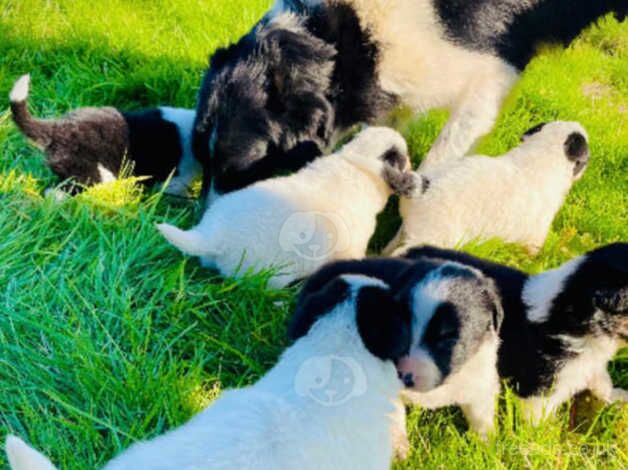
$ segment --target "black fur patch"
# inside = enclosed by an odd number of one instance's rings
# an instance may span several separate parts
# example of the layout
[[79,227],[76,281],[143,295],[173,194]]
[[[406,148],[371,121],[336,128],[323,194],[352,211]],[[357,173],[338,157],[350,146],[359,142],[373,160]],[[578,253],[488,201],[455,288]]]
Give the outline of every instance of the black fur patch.
[[174,123],[164,120],[160,109],[151,109],[142,111],[122,113],[127,123],[129,131],[129,157],[134,163],[134,174],[138,176],[151,176],[153,181],[165,181],[177,167],[183,155],[182,143],[178,128]]
[[288,336],[290,340],[295,341],[307,333],[309,329],[319,316],[318,312],[330,310],[329,303],[333,306],[334,296],[347,295],[348,290],[342,293],[340,289],[333,291],[331,281],[345,274],[356,274],[379,279],[388,284],[394,282],[408,267],[412,266],[412,262],[403,259],[391,258],[369,258],[361,260],[340,261],[327,264],[311,276],[303,286],[298,297],[296,310],[291,320],[288,330]]
[[382,160],[389,165],[398,170],[403,171],[405,170],[409,162],[409,157],[394,146],[384,153],[381,157]]
[[439,369],[443,377],[447,377],[451,372],[451,365],[454,349],[460,338],[460,321],[456,306],[447,302],[438,306],[427,326],[421,342],[423,346],[429,351],[431,356]]
[[497,54],[508,62],[521,70],[529,63],[541,43],[546,42],[560,43],[567,45],[576,38],[582,30],[607,13],[614,12],[620,18],[625,17],[628,8],[626,0],[537,0],[530,2],[530,6],[522,6],[521,0],[434,0],[435,7],[449,37],[463,47]]
[[522,140],[527,137],[529,137],[535,134],[540,132],[546,125],[548,123],[541,123],[526,131],[523,135]]
[[586,139],[581,133],[575,132],[569,135],[564,144],[565,153],[570,161],[577,161],[588,156],[589,150],[588,144]]
[[368,286],[360,289],[356,302],[358,331],[366,348],[375,356],[383,360],[398,360],[409,352],[411,340],[411,311],[394,300],[390,290],[379,287]]
[[288,329],[288,336],[291,340],[295,341],[304,336],[307,335],[312,326],[323,316],[331,311],[337,305],[347,300],[350,294],[350,287],[346,281],[339,277],[334,276],[317,289],[309,289],[307,295],[301,295],[289,324]]
[[329,97],[334,106],[337,129],[343,130],[361,122],[371,122],[390,111],[398,102],[398,97],[385,92],[379,85],[378,66],[380,53],[380,45],[376,43],[369,31],[362,28],[359,18],[351,5],[343,2],[328,2],[325,6],[314,9],[307,21],[307,27],[314,34],[336,48],[337,52]]

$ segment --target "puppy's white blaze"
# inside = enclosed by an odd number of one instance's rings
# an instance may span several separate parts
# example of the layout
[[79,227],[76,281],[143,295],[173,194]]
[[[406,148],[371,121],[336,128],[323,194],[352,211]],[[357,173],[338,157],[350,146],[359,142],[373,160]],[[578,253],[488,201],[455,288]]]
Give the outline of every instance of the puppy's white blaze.
[[554,299],[563,289],[566,280],[578,270],[578,269],[586,257],[580,257],[566,263],[559,268],[539,274],[528,280],[524,288],[522,296],[525,304],[528,308],[527,314],[528,320],[534,323],[542,323],[548,319]]
[[10,94],[10,102],[17,103],[25,101],[27,99],[29,92],[30,81],[31,77],[28,73],[17,80]]
[[193,256],[201,256],[210,254],[207,244],[207,240],[197,231],[193,229],[189,231],[185,231],[168,224],[158,224],[157,227],[161,234],[174,246],[186,254]]
[[109,170],[99,163],[97,166],[98,171],[100,176],[100,182],[103,183],[109,183],[113,182],[117,180],[117,177]]
[[17,437],[12,435],[9,435],[6,440],[5,448],[10,466],[12,470],[56,470],[56,469],[49,459],[34,449],[27,445],[24,441]]

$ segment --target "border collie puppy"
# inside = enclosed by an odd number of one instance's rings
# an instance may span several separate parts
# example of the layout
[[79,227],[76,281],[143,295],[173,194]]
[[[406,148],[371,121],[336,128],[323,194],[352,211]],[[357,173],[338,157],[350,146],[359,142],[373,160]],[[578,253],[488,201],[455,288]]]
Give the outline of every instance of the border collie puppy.
[[[399,375],[408,388],[401,394],[404,401],[432,409],[453,405],[461,406],[472,428],[485,436],[493,427],[494,409],[500,386],[497,371],[498,330],[504,316],[495,285],[478,270],[455,262],[442,262],[429,259],[409,260],[398,258],[373,258],[356,261],[342,261],[329,264],[310,277],[303,287],[298,300],[296,312],[289,328],[289,337],[295,340],[305,335],[316,318],[302,314],[299,306],[317,304],[322,312],[326,309],[326,302],[333,301],[334,296],[326,297],[319,294],[328,279],[343,273],[373,276],[391,285],[396,302],[411,313],[410,350],[397,363]],[[397,425],[393,432],[397,454],[403,458],[408,448],[403,405],[396,416]],[[388,311],[378,306],[379,315],[388,318]]]
[[185,196],[194,178],[200,175],[201,167],[192,154],[191,138],[195,112],[191,110],[162,107],[138,112],[122,112],[112,107],[82,108],[73,111],[59,119],[36,120],[28,111],[27,102],[29,93],[30,75],[25,75],[16,82],[10,96],[10,104],[14,122],[24,135],[46,153],[48,166],[62,180],[72,180],[63,187],[72,193],[80,192],[82,187],[113,181],[118,177],[127,161],[136,176],[150,176],[153,181],[165,181],[175,169],[176,173],[165,192],[175,195]]
[[368,243],[376,227],[376,216],[385,206],[392,192],[387,182],[402,178],[409,165],[406,143],[396,131],[386,128],[367,128],[335,154],[317,160],[295,174],[266,180],[221,197],[206,211],[199,225],[187,232],[163,223],[157,228],[175,246],[188,255],[200,256],[204,265],[214,267],[224,275],[231,276],[276,267],[277,271],[270,281],[270,286],[278,288],[305,277],[330,260],[345,258],[361,258],[365,256]]
[[[500,377],[509,381],[514,391],[524,402],[526,412],[535,424],[576,394],[587,389],[605,402],[628,401],[628,392],[614,387],[606,366],[620,348],[628,346],[628,243],[617,243],[600,248],[564,264],[559,268],[532,276],[516,270],[459,252],[429,247],[410,250],[406,256],[411,259],[459,262],[477,269],[496,283],[504,310],[504,319],[501,329],[498,368]],[[474,393],[469,385],[466,393]]]
[[582,126],[574,122],[553,122],[537,126],[524,134],[521,145],[499,158],[474,156],[429,167],[426,171],[414,174],[414,183],[397,180],[401,185],[396,191],[401,194],[400,207],[402,225],[397,235],[386,249],[385,253],[402,254],[410,247],[427,244],[450,248],[479,239],[499,238],[509,242],[523,244],[535,253],[544,243],[553,221],[573,183],[582,176],[589,159],[588,137]]
[[[301,306],[302,314],[316,317],[309,331],[284,352],[275,366],[255,384],[243,389],[225,392],[210,406],[180,428],[146,442],[137,443],[105,466],[105,470],[149,469],[162,470],[196,469],[213,470],[240,469],[326,469],[385,470],[390,468],[392,457],[391,414],[402,387],[393,362],[408,351],[410,323],[408,313],[395,303],[388,286],[381,281],[363,276],[346,275],[330,281],[318,295],[330,297],[323,312],[317,302]],[[49,470],[54,468],[49,460],[11,435],[5,445],[12,470]],[[382,316],[379,309],[387,312]]]
[[568,44],[585,28],[610,11],[622,19],[628,11],[626,0],[493,0],[278,0],[271,11],[239,42],[216,52],[205,75],[199,96],[194,140],[195,153],[204,166],[204,187],[213,194],[228,192],[269,177],[279,170],[297,170],[334,142],[342,131],[360,122],[372,123],[384,116],[398,103],[404,103],[419,112],[443,106],[451,111],[451,117],[425,160],[426,166],[466,155],[480,137],[491,130],[504,98],[532,58],[541,43],[548,42]]

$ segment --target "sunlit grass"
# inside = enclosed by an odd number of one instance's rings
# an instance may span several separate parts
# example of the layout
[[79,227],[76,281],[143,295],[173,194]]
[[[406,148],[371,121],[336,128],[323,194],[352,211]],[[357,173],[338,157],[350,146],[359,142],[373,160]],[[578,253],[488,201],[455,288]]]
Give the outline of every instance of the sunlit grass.
[[[24,437],[51,456],[63,468],[95,468],[137,439],[153,436],[180,424],[208,403],[224,388],[248,385],[269,369],[286,343],[285,324],[295,294],[291,291],[265,291],[263,275],[237,281],[219,279],[169,247],[158,235],[153,224],[166,220],[189,226],[199,214],[196,202],[162,196],[158,188],[148,189],[126,181],[93,188],[78,197],[58,203],[41,193],[58,183],[44,165],[41,153],[27,144],[12,127],[4,101],[0,113],[0,440],[9,431]],[[57,115],[79,105],[113,105],[124,108],[163,104],[192,107],[209,52],[243,34],[268,7],[268,0],[51,1],[37,0],[0,0],[0,96],[7,96],[13,81],[25,72],[33,73],[32,109],[43,116]],[[510,98],[493,133],[482,142],[478,151],[497,156],[517,144],[522,133],[537,122],[554,119],[580,120],[591,133],[592,161],[583,179],[577,183],[557,219],[543,251],[532,259],[522,248],[491,242],[467,247],[471,252],[538,273],[599,245],[628,238],[628,32],[626,26],[607,19],[586,33],[569,51],[549,47],[535,60]],[[499,434],[487,444],[467,433],[459,411],[413,412],[409,420],[413,450],[409,463],[398,468],[627,468],[628,410],[597,405],[582,416],[575,431],[568,430],[569,418],[566,410],[536,430],[519,421],[516,403],[507,396],[500,405]],[[447,115],[437,112],[415,120],[401,112],[397,121],[408,137],[415,162],[429,149]],[[610,368],[617,385],[628,387],[628,356],[625,352]],[[384,234],[394,231],[395,215],[388,211],[374,247],[381,245]]]

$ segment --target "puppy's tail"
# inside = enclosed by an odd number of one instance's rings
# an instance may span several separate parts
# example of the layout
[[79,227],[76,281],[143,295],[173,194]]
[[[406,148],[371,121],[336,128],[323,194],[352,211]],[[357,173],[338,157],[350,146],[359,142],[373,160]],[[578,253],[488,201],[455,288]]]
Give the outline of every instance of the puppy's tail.
[[9,97],[13,120],[22,133],[39,146],[43,148],[47,147],[51,142],[53,131],[53,127],[51,122],[34,118],[28,110],[27,102],[30,88],[30,75],[27,74],[18,79],[14,85]]
[[174,246],[184,253],[193,256],[207,256],[212,254],[211,247],[209,246],[209,242],[198,230],[194,229],[187,231],[182,230],[174,226],[167,224],[158,224],[157,228],[164,237]]
[[11,470],[56,470],[55,466],[51,463],[49,459],[34,449],[29,446],[19,438],[10,434],[6,439],[5,449]]

